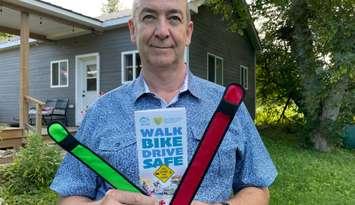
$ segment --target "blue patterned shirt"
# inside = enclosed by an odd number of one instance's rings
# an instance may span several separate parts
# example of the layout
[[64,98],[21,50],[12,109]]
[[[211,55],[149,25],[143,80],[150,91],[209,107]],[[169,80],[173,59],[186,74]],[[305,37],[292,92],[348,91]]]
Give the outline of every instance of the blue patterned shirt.
[[[102,96],[88,111],[76,135],[78,140],[96,152],[119,170],[133,182],[139,184],[137,148],[136,143],[134,123],[134,111],[140,110],[161,108],[161,101],[151,93],[146,93],[142,75],[132,82],[115,89]],[[232,194],[247,186],[267,187],[272,184],[277,174],[275,167],[260,137],[244,104],[242,104],[237,113],[196,195],[195,200],[210,202],[223,201],[229,199]],[[188,159],[190,160],[201,139],[202,135],[222,96],[224,91],[223,87],[197,77],[188,71],[188,89],[180,93],[177,101],[167,107],[185,107],[187,115]],[[72,196],[84,196],[94,199],[101,199],[111,187],[93,172],[70,155],[66,155],[52,183],[50,188],[63,197]]]

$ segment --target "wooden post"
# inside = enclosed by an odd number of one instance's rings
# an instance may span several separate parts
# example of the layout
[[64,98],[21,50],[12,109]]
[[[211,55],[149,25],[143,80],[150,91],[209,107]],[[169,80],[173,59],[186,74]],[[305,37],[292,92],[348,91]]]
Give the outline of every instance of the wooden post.
[[21,128],[25,128],[25,123],[29,122],[28,121],[28,103],[26,103],[25,98],[24,96],[28,95],[28,81],[29,49],[29,13],[21,11],[21,26],[20,39],[21,43],[20,50],[20,82],[19,103],[19,125]]
[[42,105],[38,103],[36,103],[36,131],[40,136],[42,133],[42,113],[41,115],[42,109]]

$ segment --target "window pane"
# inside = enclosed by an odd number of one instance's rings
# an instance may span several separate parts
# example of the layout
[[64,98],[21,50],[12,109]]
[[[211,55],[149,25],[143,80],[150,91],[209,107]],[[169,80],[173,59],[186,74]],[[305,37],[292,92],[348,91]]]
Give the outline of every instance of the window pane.
[[93,65],[87,65],[87,78],[96,78],[97,74],[97,68],[96,64],[91,64]]
[[52,86],[58,86],[59,84],[59,80],[58,71],[59,67],[58,69],[58,63],[53,63],[52,66]]
[[63,86],[67,85],[68,79],[68,63],[66,62],[61,62],[60,65],[60,85]]
[[216,84],[217,83],[221,85],[223,84],[223,63],[222,59],[218,59],[217,57],[216,62],[216,74],[217,80]]
[[133,69],[131,66],[130,68],[126,68],[125,71],[125,81],[129,81],[133,80]]
[[240,76],[240,84],[246,89],[248,89],[248,68],[243,66],[241,66],[240,69],[241,69]]
[[125,65],[124,63],[125,67],[129,67],[133,66],[133,55],[131,54],[126,54],[124,58]]
[[86,65],[86,71],[87,87],[87,91],[96,91],[97,87],[97,66],[96,64]]
[[213,56],[209,55],[208,58],[208,80],[212,82],[215,82],[215,58]]
[[96,78],[91,78],[93,79],[87,79],[87,91],[96,91],[97,89],[97,82]]
[[124,57],[124,81],[129,81],[133,80],[133,54],[126,54]]
[[138,77],[141,71],[142,67],[141,60],[139,55],[137,52],[136,57],[136,79]]

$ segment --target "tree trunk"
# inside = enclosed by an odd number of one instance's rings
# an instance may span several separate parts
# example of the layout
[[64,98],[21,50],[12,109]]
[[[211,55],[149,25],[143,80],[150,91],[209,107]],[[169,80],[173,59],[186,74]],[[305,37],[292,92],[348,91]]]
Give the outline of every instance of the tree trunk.
[[326,152],[331,150],[332,146],[328,141],[329,138],[335,130],[331,129],[331,125],[335,123],[338,117],[339,113],[346,90],[348,86],[348,82],[349,80],[347,75],[344,75],[341,80],[339,80],[335,86],[331,89],[330,89],[326,99],[324,100],[321,113],[320,122],[320,126],[313,132],[312,141],[314,144],[315,149]]
[[321,86],[319,81],[317,77],[316,70],[319,65],[317,64],[313,45],[313,38],[312,33],[309,26],[309,21],[310,19],[308,9],[307,0],[292,0],[289,16],[289,20],[292,25],[293,29],[293,34],[291,39],[290,37],[290,44],[292,52],[295,56],[296,61],[299,71],[301,82],[302,90],[301,97],[302,95],[301,109],[305,116],[307,121],[311,122],[316,121],[319,115],[320,103],[320,97],[319,95]]
[[320,92],[321,88],[316,72],[317,64],[313,46],[313,37],[308,23],[310,19],[308,9],[307,0],[292,0],[288,20],[293,29],[292,36],[289,40],[289,43],[297,65],[299,72],[302,89],[300,95],[301,99],[298,103],[301,111],[304,115],[307,129],[305,129],[305,134],[309,136],[314,144],[314,148],[318,150],[325,151],[329,151],[329,144],[327,140],[321,132],[320,126],[321,106]]

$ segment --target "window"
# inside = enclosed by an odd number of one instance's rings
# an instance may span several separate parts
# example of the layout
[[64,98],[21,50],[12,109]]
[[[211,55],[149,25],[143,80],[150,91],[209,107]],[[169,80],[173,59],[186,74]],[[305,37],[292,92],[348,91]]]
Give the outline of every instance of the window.
[[121,57],[121,63],[122,83],[126,83],[135,79],[139,76],[142,66],[140,58],[138,51],[130,51],[128,52],[122,52]]
[[207,74],[207,78],[209,81],[214,82],[218,84],[223,85],[223,58],[217,56],[213,54],[208,53],[207,58],[207,67],[208,69]]
[[245,89],[247,90],[248,88],[248,67],[241,65],[240,68],[240,82],[241,84],[244,88]]
[[68,87],[69,83],[68,84],[69,71],[68,64],[68,60],[60,60],[58,61],[51,61],[51,77],[50,81],[51,83],[50,87],[53,88]]
[[86,66],[86,81],[87,91],[96,91],[97,89],[97,65],[95,64],[91,64]]

